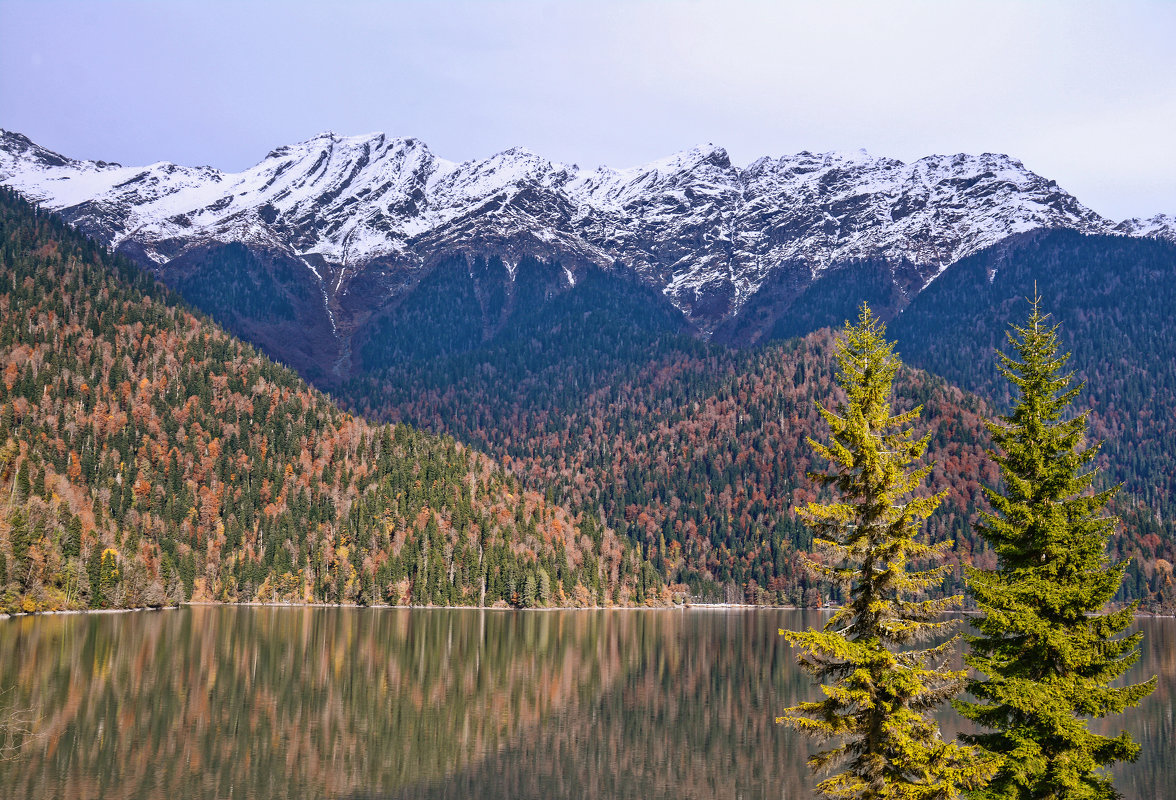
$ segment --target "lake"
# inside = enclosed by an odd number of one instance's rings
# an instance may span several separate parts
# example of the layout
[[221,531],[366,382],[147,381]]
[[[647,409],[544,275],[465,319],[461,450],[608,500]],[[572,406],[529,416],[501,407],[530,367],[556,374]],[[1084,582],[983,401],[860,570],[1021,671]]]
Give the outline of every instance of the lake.
[[[816,692],[776,630],[822,624],[823,612],[785,610],[511,611],[201,606],[155,612],[28,617],[0,620],[0,719],[12,719],[31,732],[0,754],[0,798],[480,798],[792,798],[812,796],[806,763],[811,743],[772,721],[783,708]],[[1143,619],[1144,654],[1131,677],[1161,674],[1160,686],[1142,707],[1098,727],[1103,732],[1128,728],[1145,749],[1138,763],[1115,769],[1116,786],[1128,798],[1161,798],[1176,784],[1173,690],[1176,686],[1176,619]]]

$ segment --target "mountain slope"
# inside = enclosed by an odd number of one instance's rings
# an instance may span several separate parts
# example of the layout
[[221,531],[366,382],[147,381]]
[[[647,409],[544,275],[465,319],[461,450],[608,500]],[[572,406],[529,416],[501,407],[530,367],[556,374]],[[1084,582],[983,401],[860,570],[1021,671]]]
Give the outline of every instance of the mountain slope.
[[461,445],[400,426],[373,427],[340,411],[291,373],[177,304],[177,298],[127,261],[111,257],[64,224],[3,189],[0,193],[0,503],[0,591],[5,611],[72,607],[153,605],[185,599],[370,602],[559,604],[647,600],[661,585],[609,531],[528,491],[493,462]]
[[1037,290],[1052,320],[1060,324],[1063,347],[1073,355],[1068,365],[1085,384],[1079,402],[1089,409],[1092,435],[1106,440],[1102,453],[1109,476],[1146,501],[1153,522],[1171,539],[1171,520],[1176,518],[1176,471],[1171,460],[1176,448],[1176,333],[1170,321],[1176,302],[1176,245],[1167,242],[1114,237],[1085,237],[1067,230],[1033,235],[975,255],[961,262],[918,297],[891,326],[908,361],[990,398],[1000,407],[1008,407],[1007,384],[997,373],[993,350],[1004,345],[1006,323],[1025,319],[1028,298]]

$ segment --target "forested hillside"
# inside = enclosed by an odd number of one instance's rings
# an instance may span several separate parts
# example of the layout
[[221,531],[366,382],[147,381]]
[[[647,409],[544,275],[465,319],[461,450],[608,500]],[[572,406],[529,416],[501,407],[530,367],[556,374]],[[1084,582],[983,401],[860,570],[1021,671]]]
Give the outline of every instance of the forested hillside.
[[114,258],[63,223],[4,190],[0,192],[0,578],[3,611],[156,605],[188,599],[532,605],[655,601],[668,595],[650,566],[589,515],[576,518],[486,458],[455,442],[401,426],[371,426],[340,410],[295,375],[181,306],[178,298],[125,259]]
[[[590,266],[581,267],[573,285],[568,286],[570,272],[562,264],[523,256],[510,272],[499,257],[469,259],[459,256],[441,262],[407,294],[372,318],[358,338],[353,364],[361,375],[407,363],[437,370],[430,380],[441,382],[480,363],[508,372],[513,380],[554,388],[536,378],[554,362],[574,366],[581,378],[594,375],[607,365],[646,362],[652,354],[648,348],[661,340],[682,346],[690,329],[682,315],[660,293],[629,276]],[[562,388],[581,395],[589,384],[573,383]]]
[[1171,321],[1176,302],[1176,245],[1160,241],[1113,237],[1087,237],[1067,230],[1029,236],[1008,248],[990,250],[955,265],[923,292],[891,326],[909,360],[1005,407],[1009,403],[1007,382],[999,375],[991,352],[1004,344],[1006,320],[1022,317],[1036,288],[1051,321],[1059,324],[1063,345],[1072,355],[1069,365],[1084,382],[1082,407],[1090,409],[1092,432],[1107,441],[1104,451],[1108,471],[1140,496],[1165,520],[1176,512],[1176,415],[1176,330]]
[[[405,420],[454,435],[507,461],[529,485],[547,487],[552,499],[575,508],[602,509],[608,524],[627,535],[670,582],[687,584],[696,596],[724,600],[806,604],[841,599],[836,592],[813,582],[800,566],[798,553],[810,549],[811,534],[791,510],[815,494],[804,473],[815,465],[805,439],[825,430],[815,405],[835,402],[833,335],[828,329],[801,338],[739,352],[669,333],[631,328],[627,334],[613,332],[599,348],[578,314],[549,319],[523,336],[500,337],[492,346],[458,358],[408,362],[346,387],[342,394],[362,413]],[[981,400],[924,371],[903,370],[896,385],[901,407],[925,406],[919,425],[933,434],[928,456],[937,462],[925,491],[949,490],[944,503],[928,525],[932,540],[955,540],[948,559],[958,565],[945,589],[960,589],[963,563],[991,566],[992,554],[971,530],[982,499],[981,485],[995,485],[997,473],[983,452],[990,442],[983,421],[995,412]],[[1165,566],[1174,556],[1172,541],[1135,497],[1125,494],[1117,510],[1129,520],[1115,543],[1115,557],[1134,559],[1121,597],[1141,597],[1150,608],[1173,602]]]
[[997,374],[991,352],[1004,344],[1005,321],[1023,318],[1029,305],[1025,298],[1039,294],[1052,323],[1060,324],[1061,346],[1072,355],[1067,365],[1084,384],[1075,408],[1089,412],[1090,434],[1105,441],[1099,461],[1109,482],[1122,482],[1137,511],[1127,519],[1126,534],[1137,544],[1126,582],[1142,598],[1144,585],[1163,593],[1170,608],[1173,594],[1173,562],[1176,558],[1176,388],[1176,328],[1172,323],[1172,310],[1176,305],[1176,245],[1165,241],[1082,235],[1069,230],[1028,235],[1004,247],[992,248],[955,265],[918,296],[891,327],[907,360],[991,399],[997,409],[1009,406],[1007,382]]
[[[738,602],[809,603],[839,598],[807,576],[797,555],[810,550],[811,532],[792,514],[792,507],[815,496],[805,474],[814,464],[805,440],[822,426],[815,403],[829,404],[834,397],[831,332],[825,331],[804,339],[745,353],[697,346],[674,352],[642,366],[603,373],[579,401],[566,402],[558,413],[533,397],[535,385],[516,387],[510,375],[478,368],[441,385],[425,386],[422,377],[383,376],[367,385],[363,410],[408,419],[448,431],[505,459],[530,485],[554,487],[553,499],[575,507],[602,508],[608,524],[625,533],[672,582],[686,583],[695,595]],[[981,423],[979,401],[928,375],[907,371],[901,380],[902,404],[925,403],[923,422],[934,434],[931,454],[939,463],[931,478],[933,487],[951,489],[943,511],[932,520],[932,537],[956,539],[955,562],[984,561],[991,556],[975,551],[968,524],[980,499],[980,482],[991,482],[996,475],[982,455],[987,439]],[[962,575],[950,579],[955,588]]]

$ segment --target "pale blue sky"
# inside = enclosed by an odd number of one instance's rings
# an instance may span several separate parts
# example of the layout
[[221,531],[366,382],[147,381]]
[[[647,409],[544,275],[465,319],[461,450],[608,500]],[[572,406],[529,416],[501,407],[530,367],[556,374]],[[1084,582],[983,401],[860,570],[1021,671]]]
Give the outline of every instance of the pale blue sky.
[[163,160],[241,170],[275,147],[325,131],[419,136],[441,157],[465,161],[521,144],[551,158],[586,165],[630,166],[708,141],[725,146],[738,165],[764,155],[861,148],[907,160],[931,153],[1006,151],[1056,181],[1098,212],[1114,218],[1176,212],[1176,2],[750,2],[251,2],[0,0],[0,124],[67,155],[137,164]]

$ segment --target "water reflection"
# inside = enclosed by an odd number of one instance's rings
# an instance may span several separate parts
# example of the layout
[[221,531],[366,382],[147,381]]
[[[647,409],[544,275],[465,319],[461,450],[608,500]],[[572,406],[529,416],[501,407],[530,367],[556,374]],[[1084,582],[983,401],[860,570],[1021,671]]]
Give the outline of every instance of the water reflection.
[[[708,797],[804,797],[812,791],[804,763],[810,744],[771,721],[781,708],[814,691],[775,629],[821,623],[816,611],[511,612],[200,607],[157,613],[25,618],[0,622],[0,712],[19,707],[34,712],[36,736],[23,742],[16,759],[0,763],[0,795],[16,797],[222,798],[317,797],[391,798]],[[1117,771],[1117,785],[1130,798],[1154,798],[1174,777],[1162,756],[1173,746],[1172,694],[1176,653],[1173,620],[1150,620],[1139,674],[1162,673],[1158,693],[1124,722],[1146,748],[1140,763]]]

